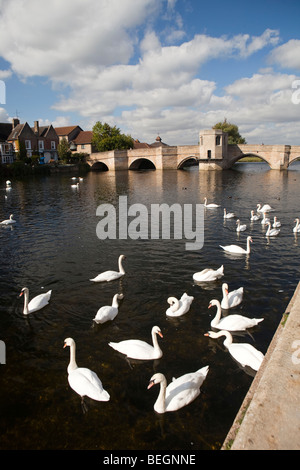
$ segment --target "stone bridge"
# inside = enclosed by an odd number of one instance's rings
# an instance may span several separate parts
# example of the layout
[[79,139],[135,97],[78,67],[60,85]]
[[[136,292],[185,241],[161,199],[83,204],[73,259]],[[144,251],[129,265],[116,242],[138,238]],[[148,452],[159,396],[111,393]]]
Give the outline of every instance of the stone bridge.
[[217,129],[204,130],[199,132],[199,145],[170,146],[163,144],[156,146],[144,148],[125,150],[116,150],[105,152],[92,153],[87,162],[93,169],[117,171],[122,170],[133,170],[141,168],[146,164],[146,167],[160,170],[181,169],[189,162],[196,162],[199,166],[199,170],[224,170],[229,169],[240,159],[246,156],[254,156],[259,157],[269,164],[271,169],[284,170],[294,161],[300,158],[300,146],[282,145],[247,144],[239,145],[232,145],[228,144],[228,135],[222,131]]

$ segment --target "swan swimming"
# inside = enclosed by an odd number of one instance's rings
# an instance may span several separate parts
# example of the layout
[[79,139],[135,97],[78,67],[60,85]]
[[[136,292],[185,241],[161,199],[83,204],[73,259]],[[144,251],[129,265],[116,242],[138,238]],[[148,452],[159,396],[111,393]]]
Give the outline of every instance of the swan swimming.
[[48,292],[40,294],[36,296],[29,302],[29,289],[26,287],[24,287],[21,292],[19,296],[20,298],[24,293],[24,303],[23,314],[28,315],[26,314],[32,313],[41,309],[47,305],[48,305],[51,297],[52,290],[49,290]]
[[211,327],[216,328],[220,330],[235,331],[243,331],[247,329],[247,328],[251,328],[255,326],[259,323],[265,319],[261,318],[259,319],[253,318],[253,319],[240,315],[236,314],[232,314],[225,317],[221,318],[221,305],[219,301],[215,299],[210,301],[208,308],[210,308],[213,306],[217,306],[217,310],[216,314],[214,318],[211,322]]
[[194,372],[185,374],[177,378],[172,380],[168,386],[166,378],[162,373],[157,373],[152,376],[147,387],[149,389],[156,384],[160,384],[160,389],[158,397],[154,405],[154,409],[156,412],[161,414],[167,412],[175,411],[189,404],[199,396],[200,392],[200,388],[204,381],[209,371],[209,366],[206,366]]
[[273,228],[277,228],[281,227],[281,222],[276,218],[278,217],[274,216]]
[[296,233],[300,233],[300,219],[298,218],[297,218],[293,221],[297,223],[296,224],[294,228],[293,227],[293,232]]
[[120,300],[124,298],[123,294],[115,294],[112,301],[112,305],[103,306],[98,310],[96,315],[94,319],[93,319],[96,323],[101,324],[105,323],[105,322],[110,320],[111,321],[117,316],[118,312],[118,300]]
[[157,335],[163,337],[160,329],[158,326],[154,326],[151,333],[152,337],[153,346],[143,341],[136,339],[125,340],[117,343],[115,342],[110,342],[109,346],[121,353],[126,355],[128,358],[145,360],[149,360],[158,359],[162,357],[162,352],[158,344]]
[[172,317],[178,317],[183,315],[189,311],[191,304],[195,297],[191,296],[190,296],[186,293],[184,293],[179,300],[175,297],[169,297],[167,301],[171,306],[166,310],[166,315]]
[[222,265],[221,267],[216,270],[210,269],[212,268],[207,268],[199,272],[193,274],[193,280],[197,282],[207,282],[214,281],[221,278],[224,274],[224,266]]
[[224,219],[234,218],[235,216],[236,215],[232,212],[227,213],[226,210],[226,208],[224,208]]
[[236,231],[238,232],[245,231],[247,227],[247,225],[245,224],[241,224],[239,218],[236,223],[237,223],[237,226]]
[[257,204],[257,212],[267,212],[275,210],[268,204],[264,204],[262,207],[261,204]]
[[260,216],[256,214],[254,214],[254,210],[251,210],[251,215],[250,220],[252,221],[256,221],[260,219]]
[[220,205],[213,203],[207,204],[207,199],[205,196],[204,201],[204,207],[209,208],[216,208],[220,207]]
[[267,231],[265,235],[268,238],[270,235],[271,237],[279,235],[280,231],[280,229],[272,228],[271,229],[271,224],[272,223],[268,222],[268,227]]
[[92,399],[98,401],[110,401],[110,396],[106,390],[104,390],[102,383],[97,374],[91,370],[87,368],[78,367],[76,361],[76,346],[75,341],[71,338],[65,338],[63,347],[70,346],[70,361],[67,369],[68,375],[68,381],[71,388],[81,397],[81,401],[82,407],[84,412],[88,411],[84,402],[84,397],[87,396]]
[[13,219],[13,214],[11,214],[9,218],[10,219],[3,220],[0,224],[1,225],[10,225],[16,223],[16,220]]
[[221,303],[221,307],[224,309],[229,309],[237,306],[242,302],[243,298],[243,291],[244,291],[243,287],[241,287],[237,289],[230,292],[228,290],[228,285],[227,283],[223,283],[222,287],[223,297]]
[[107,282],[115,280],[125,275],[125,271],[123,267],[122,262],[125,258],[126,259],[125,255],[120,255],[118,261],[118,263],[119,271],[115,271],[109,270],[102,273],[98,275],[94,278],[89,280],[91,281],[96,282]]
[[233,358],[240,363],[243,367],[248,366],[257,371],[260,367],[264,357],[263,353],[259,351],[251,345],[247,343],[232,343],[232,336],[230,332],[226,330],[222,330],[218,332],[209,331],[203,335],[213,338],[218,338],[222,336],[226,337],[223,343]]
[[223,246],[219,245],[224,251],[235,254],[250,254],[250,242],[252,242],[252,240],[251,236],[248,236],[247,239],[247,247],[248,248],[244,249],[237,245],[231,245]]
[[270,219],[266,217],[266,213],[264,211],[263,215],[263,219],[261,220],[261,224],[263,225],[267,225],[270,221]]

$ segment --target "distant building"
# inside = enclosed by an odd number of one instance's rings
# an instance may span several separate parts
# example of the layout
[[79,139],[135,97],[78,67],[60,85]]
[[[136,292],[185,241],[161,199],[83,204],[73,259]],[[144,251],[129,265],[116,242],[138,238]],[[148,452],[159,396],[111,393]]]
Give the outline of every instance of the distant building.
[[77,136],[75,139],[70,142],[70,150],[74,153],[86,153],[90,155],[91,153],[95,151],[94,146],[93,148],[92,142],[93,132],[91,131],[81,131]]
[[8,123],[0,123],[0,163],[4,164],[11,163],[14,161],[14,152],[13,145],[7,141],[7,139],[11,132],[12,128],[12,124]]
[[66,139],[68,143],[72,142],[77,137],[79,133],[83,131],[80,126],[76,125],[72,125],[74,126],[55,127],[55,130],[59,138],[59,143],[64,138]]

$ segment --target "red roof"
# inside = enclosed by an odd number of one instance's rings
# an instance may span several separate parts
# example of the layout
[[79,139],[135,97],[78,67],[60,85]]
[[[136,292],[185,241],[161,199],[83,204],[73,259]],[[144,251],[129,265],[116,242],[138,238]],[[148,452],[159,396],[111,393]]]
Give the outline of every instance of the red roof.
[[83,144],[91,144],[92,140],[93,132],[91,131],[81,131],[78,135],[74,140],[74,141],[76,145]]

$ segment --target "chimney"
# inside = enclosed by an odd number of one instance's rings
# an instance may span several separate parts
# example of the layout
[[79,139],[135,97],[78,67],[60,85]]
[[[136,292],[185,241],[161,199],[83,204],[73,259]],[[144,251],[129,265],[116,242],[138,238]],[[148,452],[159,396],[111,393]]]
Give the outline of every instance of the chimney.
[[34,133],[38,135],[39,135],[39,121],[34,121]]
[[19,123],[20,125],[20,122],[18,118],[13,118],[12,121],[12,129],[14,129]]

